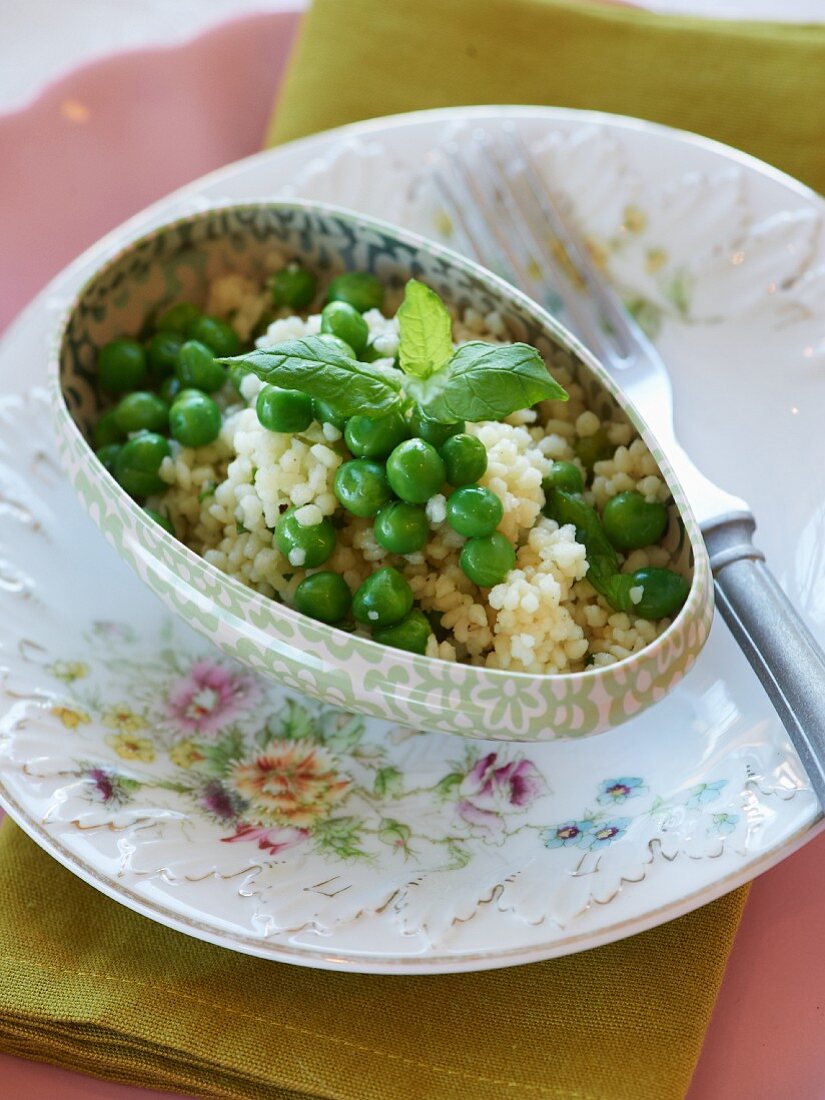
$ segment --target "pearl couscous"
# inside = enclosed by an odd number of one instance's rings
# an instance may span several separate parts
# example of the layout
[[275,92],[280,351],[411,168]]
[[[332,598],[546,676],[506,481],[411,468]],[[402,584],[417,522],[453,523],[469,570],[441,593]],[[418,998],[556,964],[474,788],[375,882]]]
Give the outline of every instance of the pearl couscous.
[[[371,276],[339,276],[320,312],[314,276],[295,265],[286,265],[264,287],[233,273],[212,282],[204,311],[180,302],[160,315],[149,343],[116,340],[99,353],[100,386],[124,397],[99,420],[98,453],[122,485],[160,522],[212,565],[261,593],[329,623],[437,658],[536,674],[569,672],[619,661],[655,640],[684,601],[688,587],[662,543],[671,496],[655,460],[625,419],[602,421],[585,403],[583,388],[564,368],[547,375],[535,349],[511,344],[500,314],[449,313],[432,292],[417,283],[398,311],[388,311],[383,290]],[[457,400],[448,384],[477,355],[497,366],[496,352],[522,348],[533,405],[498,416],[449,416],[442,410]],[[309,360],[317,354],[323,372],[350,371],[354,386],[369,386],[387,405],[380,415],[344,410],[310,378]],[[437,333],[405,347],[405,317],[419,306]],[[286,370],[306,371],[306,389],[282,382]],[[499,394],[490,389],[490,407],[503,408]]]

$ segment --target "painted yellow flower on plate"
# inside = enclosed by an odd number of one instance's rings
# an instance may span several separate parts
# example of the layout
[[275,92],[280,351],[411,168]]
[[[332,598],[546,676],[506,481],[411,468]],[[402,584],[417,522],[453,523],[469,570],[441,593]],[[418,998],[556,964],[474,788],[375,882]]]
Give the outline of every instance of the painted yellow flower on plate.
[[349,780],[338,773],[335,759],[322,748],[304,742],[274,741],[254,761],[237,764],[230,775],[230,784],[250,805],[250,809],[263,821],[307,828],[326,817],[343,798],[349,787]]
[[59,719],[65,728],[74,730],[81,724],[85,725],[91,723],[91,718],[86,712],[77,710],[73,708],[65,706],[55,706],[51,708],[52,715]]
[[199,746],[190,739],[184,739],[174,746],[169,752],[170,760],[177,766],[184,768],[189,768],[205,759],[205,757]]
[[118,734],[107,735],[106,741],[121,758],[128,760],[136,760],[146,763],[152,762],[156,755],[153,743],[148,739],[135,736],[127,732],[122,732]]
[[628,232],[637,234],[642,232],[646,229],[648,222],[647,216],[643,210],[632,204],[630,204],[625,207],[623,215],[623,228]]
[[106,727],[126,733],[132,733],[145,728],[146,724],[143,718],[125,704],[120,704],[107,708],[102,717],[102,722]]
[[89,666],[83,662],[58,660],[47,666],[47,670],[55,677],[67,683],[71,683],[79,679],[85,678],[89,673]]
[[591,236],[586,236],[584,241],[586,250],[596,267],[602,271],[606,270],[609,256],[609,252],[608,248],[603,242],[596,238]]

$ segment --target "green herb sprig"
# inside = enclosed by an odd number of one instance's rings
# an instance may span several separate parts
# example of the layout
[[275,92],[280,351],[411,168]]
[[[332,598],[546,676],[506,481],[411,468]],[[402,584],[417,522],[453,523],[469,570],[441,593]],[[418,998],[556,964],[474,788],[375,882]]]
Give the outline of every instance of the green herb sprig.
[[404,300],[398,311],[400,371],[348,358],[321,337],[306,337],[219,361],[228,365],[240,365],[268,383],[284,388],[299,390],[330,406],[336,414],[344,418],[357,414],[376,418],[405,409],[414,401],[431,420],[447,424],[465,421],[497,420],[543,400],[567,400],[566,390],[551,377],[538,351],[526,344],[490,344],[476,340],[453,350],[450,315],[437,293],[413,278],[406,286]]
[[587,579],[596,591],[603,596],[614,610],[625,612],[646,620],[656,620],[675,614],[686,600],[691,586],[684,577],[670,569],[655,567],[646,567],[629,574],[621,573],[616,552],[609,540],[596,511],[578,494],[553,488],[548,492],[544,511],[561,526],[571,524],[575,527],[577,541],[585,547],[588,564]]

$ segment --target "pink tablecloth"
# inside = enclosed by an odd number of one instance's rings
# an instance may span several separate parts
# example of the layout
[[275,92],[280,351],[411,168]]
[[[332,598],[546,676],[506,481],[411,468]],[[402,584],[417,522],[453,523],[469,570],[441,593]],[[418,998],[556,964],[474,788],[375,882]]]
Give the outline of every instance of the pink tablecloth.
[[[0,329],[44,283],[97,237],[166,192],[212,169],[254,151],[260,143],[271,102],[297,21],[293,15],[276,14],[240,20],[173,52],[159,51],[96,64],[53,87],[33,108],[0,121],[0,308]],[[825,969],[820,948],[825,908],[825,835],[759,879],[754,885],[688,1100],[825,1100]],[[64,1100],[161,1100],[170,1094],[124,1087],[0,1055],[0,1100],[29,1096]]]

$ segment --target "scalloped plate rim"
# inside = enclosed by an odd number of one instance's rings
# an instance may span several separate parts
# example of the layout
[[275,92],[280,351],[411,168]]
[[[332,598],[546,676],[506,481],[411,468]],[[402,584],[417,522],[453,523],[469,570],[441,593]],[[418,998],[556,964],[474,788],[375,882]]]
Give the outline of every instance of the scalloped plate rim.
[[802,847],[825,830],[825,817],[822,813],[779,846],[744,866],[741,870],[672,903],[657,907],[638,917],[617,922],[597,932],[587,932],[562,938],[542,945],[492,953],[443,953],[437,958],[422,956],[384,956],[378,961],[374,955],[361,954],[351,950],[349,958],[308,948],[286,947],[281,943],[212,930],[193,921],[188,921],[171,911],[149,903],[138,894],[98,871],[67,849],[23,810],[10,795],[0,778],[0,805],[31,839],[86,883],[135,912],[165,926],[216,946],[276,962],[286,962],[318,969],[375,974],[413,975],[422,973],[439,974],[483,971],[542,961],[605,945],[648,930],[684,915],[740,887]]

